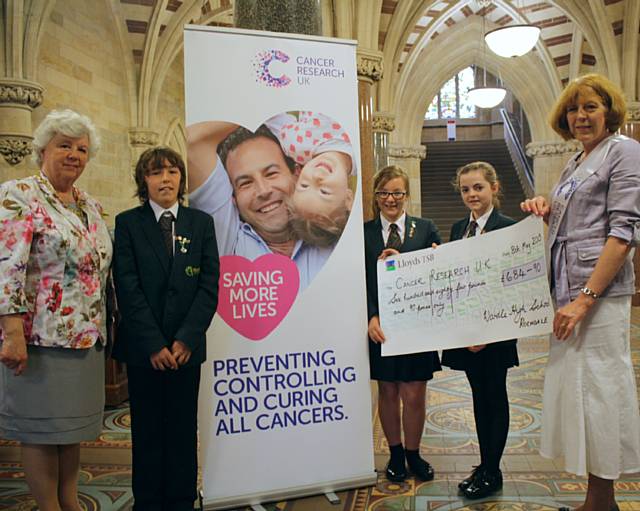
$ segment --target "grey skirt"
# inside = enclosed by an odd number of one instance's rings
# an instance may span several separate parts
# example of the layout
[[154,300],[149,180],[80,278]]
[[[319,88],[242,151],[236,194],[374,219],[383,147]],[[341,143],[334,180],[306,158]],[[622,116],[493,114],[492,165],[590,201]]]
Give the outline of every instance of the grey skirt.
[[0,363],[0,435],[5,439],[34,444],[70,444],[96,439],[101,432],[104,403],[104,386],[105,352],[99,342],[91,349],[74,349],[28,346],[27,370],[21,376],[14,376],[13,371]]

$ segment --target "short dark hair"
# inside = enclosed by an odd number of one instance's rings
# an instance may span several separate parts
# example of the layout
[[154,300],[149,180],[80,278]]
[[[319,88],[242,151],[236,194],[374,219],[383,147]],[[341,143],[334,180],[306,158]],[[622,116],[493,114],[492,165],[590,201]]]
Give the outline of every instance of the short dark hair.
[[180,183],[178,193],[178,199],[179,203],[183,203],[186,187],[186,170],[184,162],[180,154],[168,147],[164,146],[160,146],[145,150],[140,156],[135,169],[135,180],[137,188],[135,194],[142,203],[148,200],[148,189],[144,178],[151,170],[165,167],[165,160],[172,166],[177,167],[180,172]]
[[222,164],[226,168],[227,159],[230,153],[236,149],[246,141],[262,137],[270,140],[276,144],[281,150],[286,163],[292,173],[295,171],[296,165],[293,159],[285,154],[277,138],[266,125],[263,124],[254,132],[243,127],[238,127],[227,136],[219,145],[217,151]]

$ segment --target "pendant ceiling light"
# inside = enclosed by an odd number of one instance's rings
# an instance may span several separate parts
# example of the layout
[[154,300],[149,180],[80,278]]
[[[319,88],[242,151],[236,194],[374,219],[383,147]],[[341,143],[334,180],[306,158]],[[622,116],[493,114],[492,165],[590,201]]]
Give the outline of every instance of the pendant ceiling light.
[[[483,76],[483,85],[481,86],[472,88],[468,90],[468,97],[473,104],[480,108],[492,108],[498,105],[503,100],[506,95],[506,89],[498,86],[492,87],[487,87],[486,78],[486,46],[482,37],[485,32],[485,11],[483,11],[482,18],[482,29],[480,39],[484,61]],[[477,73],[476,75],[476,84],[477,82]],[[476,66],[476,73],[478,69]]]
[[483,108],[492,108],[502,102],[506,95],[506,90],[501,87],[487,87],[486,84],[482,87],[476,87],[468,90],[468,97],[471,102],[478,107]]
[[[521,56],[529,52],[536,44],[539,38],[541,31],[539,27],[529,24],[516,24],[495,29],[485,33],[484,37],[487,44],[494,53],[502,57],[516,57]],[[485,9],[492,2],[488,1],[483,1],[486,5]],[[515,7],[519,12],[522,12],[522,2],[519,9]]]
[[502,57],[516,57],[521,56],[527,53],[534,47],[538,40],[540,33],[540,28],[532,25],[522,24],[503,27],[487,32],[484,37],[487,44],[494,53]]

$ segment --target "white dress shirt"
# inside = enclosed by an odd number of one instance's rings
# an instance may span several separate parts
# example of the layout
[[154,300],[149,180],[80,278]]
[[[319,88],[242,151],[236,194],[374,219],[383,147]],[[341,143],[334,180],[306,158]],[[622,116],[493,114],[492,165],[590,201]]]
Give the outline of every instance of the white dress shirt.
[[[476,229],[475,235],[478,236],[483,232],[487,222],[494,209],[492,206],[487,212],[477,219],[474,220],[473,213],[470,214],[470,218],[469,223],[475,221],[478,227]],[[465,238],[468,237],[468,227],[466,235],[465,233]]]
[[[157,222],[159,222],[161,216],[167,211],[168,211],[173,215],[174,221],[172,224],[172,236],[175,241],[175,221],[177,219],[179,207],[179,202],[177,201],[169,208],[166,209],[154,202],[153,200],[149,199],[149,203],[154,213]],[[173,255],[175,255],[175,242],[173,244]]]
[[406,212],[403,212],[400,218],[394,222],[389,222],[382,214],[380,216],[382,228],[382,233],[383,239],[385,246],[386,246],[390,232],[390,224],[395,223],[398,228],[398,233],[403,243],[404,241],[405,228],[406,216]]

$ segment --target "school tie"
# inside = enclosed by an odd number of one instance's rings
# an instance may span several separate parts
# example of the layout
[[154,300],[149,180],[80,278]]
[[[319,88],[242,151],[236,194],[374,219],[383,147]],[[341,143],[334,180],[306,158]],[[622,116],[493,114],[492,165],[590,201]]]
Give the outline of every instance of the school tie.
[[400,250],[402,245],[402,241],[398,231],[398,227],[396,223],[391,223],[389,227],[389,234],[386,246],[385,248],[390,248]]
[[169,211],[165,211],[161,216],[159,220],[159,224],[162,234],[163,239],[167,252],[170,257],[173,257],[173,237],[172,226],[174,219],[173,214]]
[[472,220],[469,224],[468,229],[467,237],[470,238],[475,236],[478,225],[478,223],[477,222]]

